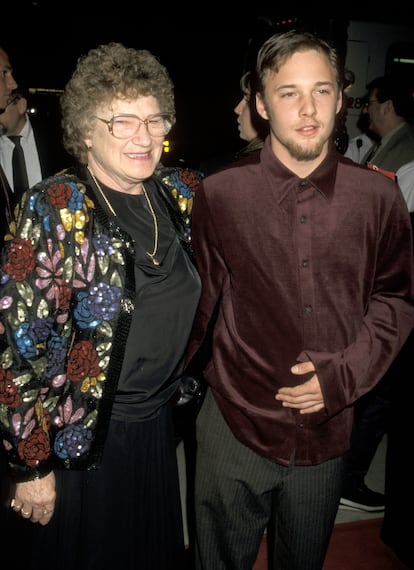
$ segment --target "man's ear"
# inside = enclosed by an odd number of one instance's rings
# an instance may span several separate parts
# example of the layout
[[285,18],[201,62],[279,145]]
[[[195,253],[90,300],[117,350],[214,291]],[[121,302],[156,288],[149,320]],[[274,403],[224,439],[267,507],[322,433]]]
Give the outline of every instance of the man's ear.
[[395,110],[394,105],[391,99],[390,99],[388,100],[387,100],[383,103],[384,107],[384,113],[391,113],[395,115],[396,114]]
[[27,109],[27,100],[24,98],[20,98],[17,102],[19,112],[22,116],[26,111]]
[[256,94],[256,107],[257,111],[260,116],[261,117],[266,120],[269,120],[268,114],[263,100],[261,94],[257,93]]
[[336,114],[339,114],[342,109],[343,103],[347,104],[346,103],[346,99],[345,99],[342,91],[340,91],[338,95],[338,98],[336,110]]

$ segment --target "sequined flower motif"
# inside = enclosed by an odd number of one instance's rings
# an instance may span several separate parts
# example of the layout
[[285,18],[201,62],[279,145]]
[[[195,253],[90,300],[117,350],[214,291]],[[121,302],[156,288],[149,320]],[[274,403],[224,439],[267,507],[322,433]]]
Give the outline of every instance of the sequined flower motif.
[[80,425],[69,425],[67,426],[57,434],[54,445],[54,450],[58,457],[64,460],[70,458],[77,458],[88,452],[90,448],[92,440],[92,431],[82,424]]

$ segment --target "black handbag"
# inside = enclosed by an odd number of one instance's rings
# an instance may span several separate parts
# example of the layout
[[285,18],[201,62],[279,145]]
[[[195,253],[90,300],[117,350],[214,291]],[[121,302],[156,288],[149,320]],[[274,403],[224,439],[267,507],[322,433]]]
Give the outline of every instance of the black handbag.
[[218,312],[219,302],[218,300],[212,314],[204,340],[180,379],[176,395],[176,399],[174,409],[174,419],[177,437],[180,440],[185,438],[189,432],[194,433],[194,424],[203,402],[208,386],[208,384],[204,377],[203,372],[211,356],[211,349],[212,337],[214,326]]
[[177,390],[175,403],[173,409],[173,416],[177,442],[186,439],[194,430],[194,424],[200,409],[202,405],[207,388],[207,383],[203,377],[198,377],[187,374],[183,374],[180,379]]
[[180,379],[177,391],[177,399],[175,403],[175,407],[188,406],[201,406],[206,390],[206,384],[204,379],[197,378],[187,375],[183,375]]

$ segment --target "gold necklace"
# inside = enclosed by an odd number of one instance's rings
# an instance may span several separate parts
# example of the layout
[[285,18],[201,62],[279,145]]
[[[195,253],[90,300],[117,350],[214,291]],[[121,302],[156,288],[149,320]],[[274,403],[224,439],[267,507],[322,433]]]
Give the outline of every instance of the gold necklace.
[[159,266],[160,262],[155,256],[157,252],[158,248],[158,242],[159,236],[158,225],[156,215],[149,197],[147,193],[144,185],[142,183],[142,188],[149,208],[153,219],[154,231],[154,247],[151,253],[146,250],[146,253],[150,258],[155,266]]
[[[159,266],[160,262],[156,257],[155,258],[158,248],[159,233],[157,220],[156,215],[149,197],[146,191],[144,184],[142,184],[143,193],[146,199],[150,212],[152,216],[154,229],[154,247],[152,252],[144,251],[150,258],[152,262],[155,266]],[[87,168],[98,190],[103,198],[105,203],[112,215],[116,218],[117,216],[115,211],[106,195],[103,191],[98,181],[93,173],[89,167]]]

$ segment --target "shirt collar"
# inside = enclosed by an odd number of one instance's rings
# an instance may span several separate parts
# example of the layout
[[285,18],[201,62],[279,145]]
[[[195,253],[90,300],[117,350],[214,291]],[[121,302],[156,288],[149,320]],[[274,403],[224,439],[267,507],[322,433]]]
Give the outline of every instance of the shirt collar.
[[[266,140],[263,148],[261,152],[261,159],[265,172],[271,180],[271,187],[275,189],[275,180],[278,184],[277,185],[281,190],[280,192],[276,191],[280,203],[292,189],[291,182],[295,180],[298,184],[304,180],[296,175],[279,161],[272,151],[269,134]],[[338,164],[340,155],[332,143],[327,155],[323,161],[305,180],[319,192],[328,200],[332,199],[335,185]]]
[[26,117],[26,121],[24,126],[20,133],[19,133],[23,139],[27,139],[31,136],[32,132],[32,129],[30,121],[27,115]]

